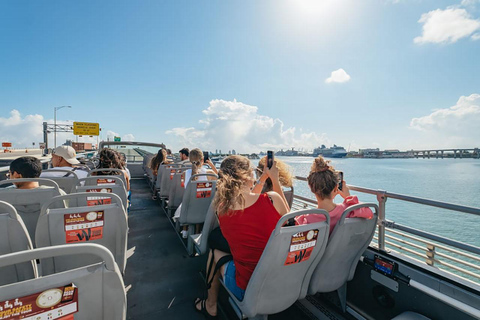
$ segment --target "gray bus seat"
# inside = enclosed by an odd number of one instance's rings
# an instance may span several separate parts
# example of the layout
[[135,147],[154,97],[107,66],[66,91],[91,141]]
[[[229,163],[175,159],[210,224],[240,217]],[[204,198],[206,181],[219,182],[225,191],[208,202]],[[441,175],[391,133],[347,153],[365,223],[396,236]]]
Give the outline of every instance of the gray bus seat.
[[[357,264],[361,256],[370,243],[373,237],[377,223],[378,213],[378,206],[373,203],[364,203],[348,207],[343,213],[332,232],[324,255],[316,267],[309,286],[308,294],[312,295],[318,292],[326,293],[336,291],[342,305],[343,311],[345,311],[346,305],[346,283],[353,279]],[[374,215],[372,219],[358,218],[346,218],[351,211],[365,207],[374,208]]]
[[[0,301],[17,301],[26,305],[28,301],[45,301],[51,294],[60,295],[57,304],[52,303],[52,307],[45,309],[42,319],[47,319],[47,312],[52,314],[49,319],[62,315],[65,316],[73,313],[75,320],[126,320],[126,293],[121,275],[111,253],[105,248],[99,245],[91,244],[82,244],[71,246],[58,246],[31,250],[8,254],[0,257],[0,268],[36,259],[59,258],[64,256],[89,255],[95,256],[98,263],[60,273],[2,286],[0,286]],[[64,291],[73,293],[72,299],[67,301]],[[32,310],[39,310],[34,303]],[[23,316],[30,318],[28,313],[24,313]],[[40,317],[40,314],[34,315]]]
[[[128,228],[127,217],[120,198],[116,194],[106,193],[98,193],[97,195],[103,197],[111,197],[113,203],[96,206],[84,206],[59,209],[50,208],[55,202],[63,200],[77,199],[77,204],[87,198],[91,193],[75,193],[53,198],[43,206],[36,230],[36,240],[37,248],[66,244],[70,245],[81,242],[97,243],[104,246],[111,251],[120,270],[123,274],[126,264],[126,257]],[[42,274],[50,274],[98,262],[91,257],[78,255],[74,257],[63,257],[41,261]]]
[[216,214],[215,207],[213,201],[212,201],[207,212],[203,226],[201,234],[196,234],[190,235],[190,241],[193,241],[194,246],[195,250],[198,255],[202,255],[208,253],[209,248],[208,245],[208,236],[212,230],[219,226],[218,218]]
[[[194,179],[202,176],[207,177],[212,177],[219,178],[214,174],[196,174],[191,177],[187,186],[184,192],[180,209],[180,215],[178,219],[177,228],[184,225],[188,225],[188,230],[187,239],[189,239],[190,235],[194,234],[195,224],[203,223],[210,205],[215,195],[216,189],[216,180],[212,180],[194,181]],[[189,255],[192,255],[194,250],[192,241],[188,241],[187,251]]]
[[184,179],[183,172],[189,168],[183,167],[176,170],[175,174],[173,175],[172,184],[171,184],[168,198],[167,215],[170,218],[181,203],[183,198],[184,190],[185,192],[185,186],[184,188],[185,183]]
[[[77,184],[72,191],[72,193],[87,192],[92,193],[91,197],[88,197],[86,202],[82,202],[77,204],[77,206],[91,206],[89,205],[107,204],[111,202],[111,198],[99,197],[94,193],[102,192],[107,193],[111,193],[115,194],[121,198],[124,209],[128,207],[127,193],[123,185],[123,183],[120,178],[116,178],[119,183],[115,184],[101,185],[96,185],[97,177],[90,177],[84,178],[79,180]],[[82,182],[85,182],[83,186],[82,187]]]
[[[0,191],[0,200],[7,202],[14,206],[24,223],[28,231],[30,237],[33,242],[35,241],[35,230],[42,206],[45,203],[54,197],[61,195],[61,193],[57,183],[49,179],[41,178],[24,179],[15,179],[0,181],[0,185],[9,184],[15,182],[19,182],[36,181],[40,183],[41,188],[31,189],[1,188]],[[65,208],[65,203],[63,202],[56,202],[56,208]],[[47,186],[49,188],[44,188],[43,186]]]
[[407,312],[404,312],[391,319],[392,320],[430,320],[430,318],[428,318],[420,314],[413,312],[409,311],[405,311]]
[[122,186],[125,190],[126,192],[126,186],[124,180],[119,176],[112,175],[114,176],[109,175],[103,176],[100,175],[96,176],[89,176],[85,178],[81,179],[78,180],[81,181],[85,181],[84,185],[87,186],[101,186],[99,187],[114,185],[118,185]]
[[47,172],[59,172],[65,174],[62,176],[58,176],[54,177],[50,176],[45,178],[55,181],[58,185],[60,189],[61,189],[66,193],[68,194],[72,192],[73,187],[77,184],[79,178],[75,171],[60,169],[51,168],[53,169],[43,170],[42,173]]
[[[119,177],[122,181],[124,183],[125,189],[127,186],[127,182],[124,173],[124,171],[120,169],[116,169],[102,168],[100,169],[94,169],[88,172],[88,176],[87,177],[93,176],[100,177],[107,177],[109,178],[113,176],[114,177]],[[115,174],[110,175],[106,175],[102,174],[104,172],[111,172]]]
[[169,168],[165,168],[163,174],[162,172],[162,177],[160,187],[159,196],[162,198],[168,198],[169,196],[170,188],[172,184],[173,178],[177,170],[181,168],[181,165],[175,164],[171,164]]
[[[0,202],[0,255],[3,255],[15,252],[34,249],[27,230],[21,218],[15,209],[11,204],[1,201]],[[38,275],[37,269],[35,261],[30,261],[17,264],[14,264],[0,268],[0,285],[3,285],[16,282],[34,278]]]
[[284,195],[287,201],[289,208],[291,208],[293,203],[294,195],[294,186],[290,187],[290,190],[284,191]]
[[[240,319],[247,317],[249,318],[264,316],[280,312],[288,308],[299,299],[303,299],[306,295],[311,276],[316,266],[322,257],[328,240],[330,219],[327,211],[318,209],[308,209],[287,214],[281,217],[271,235],[246,288],[244,299],[240,301],[226,288],[230,296],[230,302]],[[281,227],[289,220],[300,214],[313,214],[324,214],[327,220],[310,224],[287,227]]]

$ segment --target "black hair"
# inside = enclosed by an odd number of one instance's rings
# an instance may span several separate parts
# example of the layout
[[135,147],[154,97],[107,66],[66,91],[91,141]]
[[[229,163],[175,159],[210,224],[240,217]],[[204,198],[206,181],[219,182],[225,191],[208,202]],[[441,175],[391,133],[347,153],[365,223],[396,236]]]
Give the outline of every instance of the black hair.
[[42,165],[39,159],[31,156],[23,156],[25,157],[20,157],[16,159],[10,163],[10,170],[12,173],[15,172],[22,175],[22,178],[37,178],[40,176],[42,169]]
[[188,158],[189,154],[189,150],[188,148],[184,148],[180,150],[179,153],[181,153],[187,156]]

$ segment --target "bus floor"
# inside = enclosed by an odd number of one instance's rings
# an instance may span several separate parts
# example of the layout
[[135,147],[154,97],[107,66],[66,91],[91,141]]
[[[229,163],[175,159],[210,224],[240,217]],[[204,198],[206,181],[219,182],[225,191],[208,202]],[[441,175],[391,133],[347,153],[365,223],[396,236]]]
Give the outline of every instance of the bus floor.
[[[151,191],[145,178],[131,179],[132,201],[129,216],[128,250],[134,250],[134,254],[128,259],[124,281],[127,288],[127,319],[141,320],[160,319],[204,319],[203,315],[195,311],[194,302],[195,298],[205,296],[205,285],[201,272],[205,273],[206,256],[196,257],[189,257],[184,247],[158,202],[151,199]],[[320,319],[324,317],[313,316],[302,304],[297,303],[281,313],[268,316],[272,320],[295,319]],[[218,314],[220,319],[238,319],[228,302],[228,296],[223,287],[220,293]]]

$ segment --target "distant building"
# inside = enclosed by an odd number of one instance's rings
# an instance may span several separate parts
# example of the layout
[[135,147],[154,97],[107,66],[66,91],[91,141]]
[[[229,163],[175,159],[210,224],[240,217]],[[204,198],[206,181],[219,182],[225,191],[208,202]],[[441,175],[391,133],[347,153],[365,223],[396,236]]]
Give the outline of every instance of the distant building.
[[231,154],[234,155],[236,155],[236,151],[233,149]]

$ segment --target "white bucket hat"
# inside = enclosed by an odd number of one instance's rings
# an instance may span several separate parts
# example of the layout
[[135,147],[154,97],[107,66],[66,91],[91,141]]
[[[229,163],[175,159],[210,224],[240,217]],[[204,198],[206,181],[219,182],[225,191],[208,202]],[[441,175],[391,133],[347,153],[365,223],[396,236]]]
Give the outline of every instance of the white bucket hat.
[[53,150],[53,154],[54,154],[61,157],[66,161],[71,164],[80,164],[80,163],[76,158],[76,153],[74,149],[72,147],[68,146],[59,146]]

